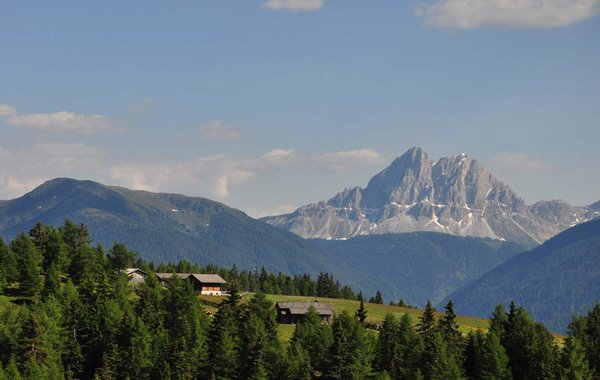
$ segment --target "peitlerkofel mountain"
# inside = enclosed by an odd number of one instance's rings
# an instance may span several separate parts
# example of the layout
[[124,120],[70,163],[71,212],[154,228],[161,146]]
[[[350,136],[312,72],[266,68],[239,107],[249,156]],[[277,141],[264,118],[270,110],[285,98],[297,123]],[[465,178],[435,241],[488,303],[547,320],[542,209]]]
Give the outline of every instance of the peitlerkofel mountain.
[[509,187],[491,173],[478,161],[463,154],[432,161],[421,148],[414,147],[396,159],[386,168],[371,179],[366,188],[357,187],[342,191],[329,200],[303,206],[289,214],[262,218],[269,224],[292,232],[305,238],[344,239],[364,235],[424,231],[433,231],[462,236],[484,237],[515,242],[532,247],[575,225],[592,219],[600,215],[600,207],[596,204],[585,207],[574,207],[560,200],[542,201],[529,206]]

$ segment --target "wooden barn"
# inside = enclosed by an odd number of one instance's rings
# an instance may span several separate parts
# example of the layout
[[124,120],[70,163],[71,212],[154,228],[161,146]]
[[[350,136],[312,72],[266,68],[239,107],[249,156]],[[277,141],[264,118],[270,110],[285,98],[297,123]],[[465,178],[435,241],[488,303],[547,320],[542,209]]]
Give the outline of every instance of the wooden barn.
[[195,289],[204,295],[213,295],[220,296],[226,294],[222,289],[222,285],[227,283],[222,277],[217,274],[206,274],[184,273],[155,273],[159,280],[163,285],[175,275],[185,280],[191,281]]
[[132,285],[138,285],[145,281],[145,279],[147,275],[147,273],[141,269],[137,268],[127,268],[122,271],[122,272],[126,273],[129,277],[129,284]]
[[307,313],[310,307],[314,307],[323,322],[329,323],[330,319],[333,315],[333,308],[331,304],[318,302],[277,302],[275,306],[277,311],[277,319],[279,323],[286,324],[297,323],[302,321]]

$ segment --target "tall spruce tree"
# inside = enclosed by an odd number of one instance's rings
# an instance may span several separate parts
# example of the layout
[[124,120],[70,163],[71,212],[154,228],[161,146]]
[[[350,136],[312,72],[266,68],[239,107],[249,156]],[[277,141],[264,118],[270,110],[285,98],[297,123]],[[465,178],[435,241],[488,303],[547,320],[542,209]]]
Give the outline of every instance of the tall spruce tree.
[[564,348],[563,348],[560,361],[561,367],[561,380],[591,380],[593,374],[588,362],[584,349],[578,340],[572,336],[568,336],[565,342]]
[[500,344],[500,340],[494,331],[490,330],[486,337],[482,348],[481,367],[480,378],[483,380],[511,380],[512,376],[509,364],[509,359],[502,345]]
[[453,309],[453,304],[450,299],[445,307],[445,311],[438,323],[439,329],[448,347],[449,353],[454,356],[457,363],[462,367],[464,359],[463,350],[464,352],[464,341],[457,322],[456,321],[456,315]]
[[359,308],[356,310],[355,314],[355,318],[362,324],[364,323],[367,317],[367,312],[365,308],[363,300],[361,296]]
[[2,268],[7,285],[19,280],[19,273],[16,256],[14,252],[10,250],[9,246],[5,244],[0,236],[0,268]]
[[422,316],[420,318],[420,322],[417,326],[417,331],[425,341],[432,341],[437,330],[436,325],[436,320],[433,307],[430,301],[428,300],[423,312]]
[[371,375],[372,369],[370,363],[371,362],[372,348],[369,342],[366,338],[364,329],[365,328],[345,311],[340,314],[333,317],[332,328],[333,341],[329,351],[329,367],[327,372],[327,376],[334,379],[363,379],[367,378]]
[[23,293],[30,296],[38,294],[42,288],[42,256],[29,237],[23,233],[20,233],[10,244],[10,249],[15,252],[20,270],[19,278],[21,289]]
[[321,319],[315,308],[311,306],[304,318],[300,323],[296,325],[294,333],[291,339],[291,344],[298,344],[300,347],[308,352],[311,363],[311,367],[315,370],[321,373],[326,371],[328,364],[328,350],[333,341],[331,328],[322,324]]
[[387,314],[384,318],[375,349],[374,370],[381,372],[385,371],[393,378],[398,378],[402,362],[399,335],[399,324],[396,318],[391,314]]

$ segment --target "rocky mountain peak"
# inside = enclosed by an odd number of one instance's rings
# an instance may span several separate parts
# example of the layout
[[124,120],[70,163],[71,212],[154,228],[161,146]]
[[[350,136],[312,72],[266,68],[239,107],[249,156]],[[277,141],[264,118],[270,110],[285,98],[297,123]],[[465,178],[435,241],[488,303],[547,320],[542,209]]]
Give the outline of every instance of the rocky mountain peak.
[[380,208],[388,203],[409,204],[413,204],[430,198],[432,194],[431,162],[426,152],[420,148],[415,147],[410,149],[392,162],[389,166],[373,177],[369,182],[363,194],[364,205],[369,208]]
[[421,231],[435,231],[464,236],[486,237],[513,241],[530,246],[540,243],[569,227],[600,215],[600,211],[589,207],[573,207],[566,203],[556,201],[542,202],[530,207],[508,186],[490,172],[478,161],[463,153],[431,161],[423,149],[415,147],[408,150],[380,172],[373,176],[364,190],[359,187],[344,190],[326,202],[304,206],[290,214],[264,218],[266,222],[308,238],[342,239],[360,235]]

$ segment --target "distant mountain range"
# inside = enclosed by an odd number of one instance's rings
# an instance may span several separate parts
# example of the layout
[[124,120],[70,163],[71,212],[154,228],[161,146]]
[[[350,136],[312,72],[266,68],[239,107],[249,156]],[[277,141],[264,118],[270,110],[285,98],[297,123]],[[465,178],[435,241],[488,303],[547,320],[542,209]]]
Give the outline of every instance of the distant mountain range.
[[600,220],[596,220],[572,227],[530,251],[516,255],[495,269],[446,297],[453,300],[457,312],[478,316],[487,317],[496,305],[500,303],[507,305],[512,301],[526,308],[533,318],[544,323],[547,327],[555,331],[564,332],[573,314],[584,314],[600,301]]
[[371,179],[366,188],[357,187],[342,191],[329,200],[304,206],[289,214],[267,217],[262,220],[276,227],[290,231],[305,238],[342,239],[365,235],[421,231],[434,231],[461,236],[484,237],[515,242],[532,247],[573,226],[600,216],[600,202],[586,207],[574,207],[560,200],[542,201],[529,206],[509,187],[483,167],[481,163],[463,154],[432,161],[422,149],[415,147],[394,160],[390,165]]
[[116,241],[123,242],[142,257],[157,263],[184,259],[197,263],[249,269],[264,267],[271,271],[291,274],[329,272],[342,282],[371,296],[378,288],[388,300],[401,298],[410,303],[422,305],[429,299],[436,303],[455,290],[490,270],[524,249],[517,244],[486,239],[466,238],[431,232],[407,234],[377,235],[341,241],[307,240],[249,217],[242,212],[205,198],[192,198],[181,195],[153,193],[103,185],[95,182],[62,178],[49,181],[19,198],[0,203],[0,235],[7,241],[20,232],[26,232],[38,222],[59,226],[68,218],[76,222],[88,225],[93,240],[108,247]]

